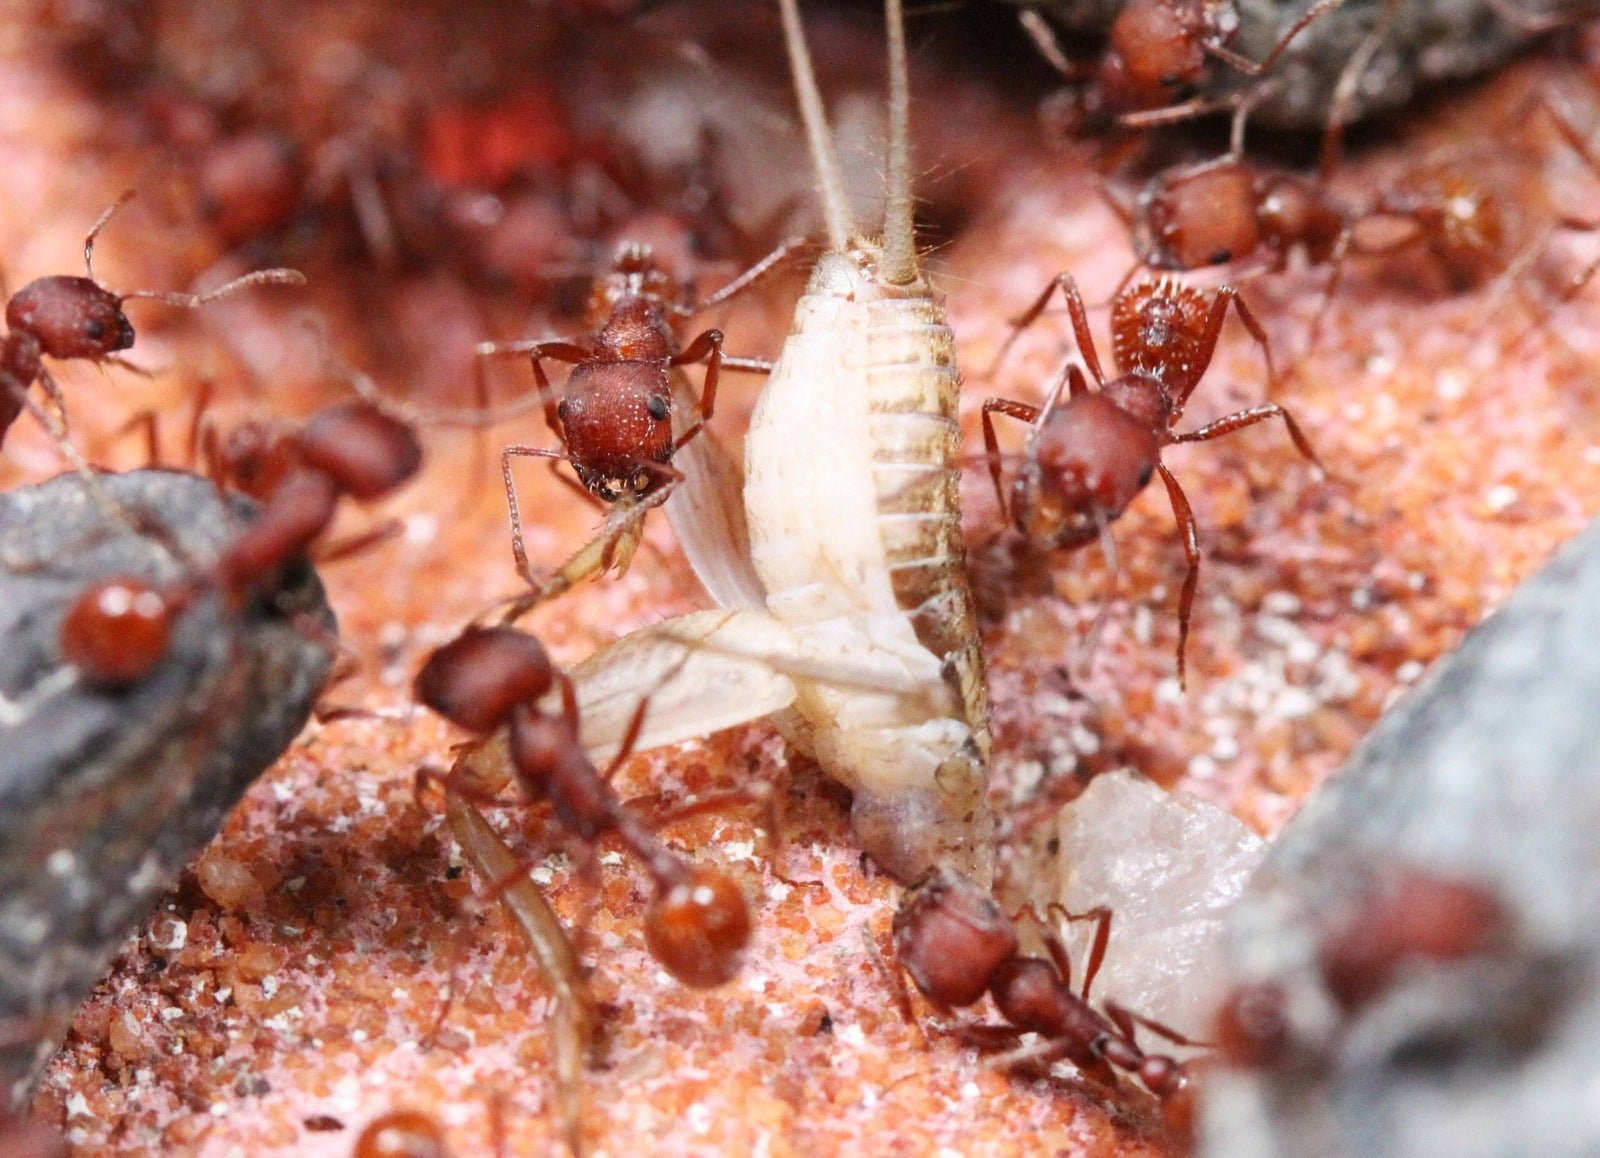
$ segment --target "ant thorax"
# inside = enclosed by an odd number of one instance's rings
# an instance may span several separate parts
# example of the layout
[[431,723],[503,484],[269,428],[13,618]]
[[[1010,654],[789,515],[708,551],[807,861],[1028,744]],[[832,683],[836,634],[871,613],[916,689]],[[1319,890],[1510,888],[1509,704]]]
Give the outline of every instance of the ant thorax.
[[1139,284],[1118,296],[1112,310],[1111,323],[1113,358],[1122,374],[1150,377],[1162,383],[1176,396],[1184,396],[1196,379],[1207,352],[1204,336],[1211,302],[1203,292],[1166,278]]

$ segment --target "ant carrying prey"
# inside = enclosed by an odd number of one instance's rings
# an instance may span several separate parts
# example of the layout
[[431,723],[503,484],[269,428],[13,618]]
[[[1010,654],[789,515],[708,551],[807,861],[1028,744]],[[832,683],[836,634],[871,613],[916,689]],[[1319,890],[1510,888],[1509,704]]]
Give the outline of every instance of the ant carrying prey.
[[[1211,295],[1165,278],[1142,281],[1119,291],[1112,304],[1111,325],[1117,377],[1107,381],[1094,344],[1083,299],[1070,274],[1059,274],[1017,322],[1001,353],[1041,315],[1058,287],[1066,300],[1077,346],[1099,389],[1091,393],[1077,364],[1068,365],[1041,407],[991,396],[982,404],[986,458],[1001,508],[1030,542],[1070,551],[1099,538],[1115,583],[1120,574],[1110,527],[1158,472],[1166,488],[1183,539],[1188,568],[1180,598],[1176,670],[1181,686],[1185,679],[1185,649],[1201,559],[1197,525],[1181,485],[1160,459],[1164,448],[1176,444],[1209,441],[1273,417],[1282,418],[1297,449],[1314,464],[1321,465],[1297,423],[1281,405],[1269,402],[1230,414],[1187,433],[1173,431],[1189,398],[1209,367],[1230,305],[1264,353],[1270,395],[1277,379],[1266,334],[1234,286],[1222,286]],[[995,412],[1029,423],[1028,440],[1008,489],[1002,482],[1003,460],[993,422]]]
[[[703,431],[714,412],[719,375],[725,369],[764,374],[771,369],[767,362],[723,356],[721,330],[708,329],[680,347],[674,325],[736,296],[796,252],[804,242],[792,239],[708,298],[697,302],[658,265],[648,246],[625,242],[617,252],[611,273],[596,285],[591,306],[597,329],[584,340],[535,340],[480,344],[479,356],[528,354],[548,425],[562,443],[560,451],[516,444],[502,450],[502,468],[512,523],[512,545],[518,571],[533,590],[514,602],[505,619],[511,621],[591,575],[613,569],[625,571],[641,538],[645,514],[666,502],[685,475],[671,463],[675,454]],[[582,485],[579,492],[612,508],[600,534],[549,577],[537,578],[527,557],[511,462],[517,456],[570,462]],[[678,366],[704,361],[706,370],[696,417],[680,432],[675,432],[673,374]],[[549,357],[575,366],[558,397],[542,364]]]

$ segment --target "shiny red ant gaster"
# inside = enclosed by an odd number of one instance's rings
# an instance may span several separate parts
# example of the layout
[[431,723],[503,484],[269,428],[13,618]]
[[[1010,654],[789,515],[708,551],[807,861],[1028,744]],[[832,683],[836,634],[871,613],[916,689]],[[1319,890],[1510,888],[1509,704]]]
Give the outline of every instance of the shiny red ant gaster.
[[[1078,348],[1099,389],[1091,393],[1077,365],[1067,367],[1042,407],[991,396],[982,405],[987,460],[1001,507],[1028,541],[1070,551],[1099,537],[1115,580],[1119,572],[1109,527],[1158,472],[1163,481],[1183,538],[1188,567],[1180,598],[1177,667],[1180,685],[1185,679],[1185,649],[1201,559],[1196,521],[1183,490],[1160,457],[1165,446],[1211,440],[1277,416],[1283,420],[1296,447],[1313,463],[1319,462],[1295,420],[1276,402],[1241,410],[1184,434],[1173,431],[1189,398],[1209,368],[1230,304],[1266,357],[1270,393],[1277,380],[1266,334],[1235,288],[1224,285],[1211,295],[1168,279],[1145,280],[1118,291],[1110,318],[1117,377],[1107,380],[1095,348],[1083,299],[1070,274],[1059,274],[1015,324],[1013,339],[1040,316],[1057,288],[1066,299]],[[1008,489],[1002,482],[1002,456],[992,422],[996,412],[1031,424],[1028,440]]]
[[[713,415],[720,372],[725,369],[766,373],[768,363],[723,356],[721,330],[708,329],[680,348],[674,325],[734,297],[793,253],[801,243],[791,240],[703,301],[688,299],[681,284],[661,270],[648,246],[626,243],[618,250],[611,274],[596,284],[591,312],[597,328],[586,341],[538,340],[480,344],[479,355],[529,354],[547,424],[562,442],[562,450],[516,445],[502,450],[502,466],[511,514],[513,550],[518,569],[534,590],[512,608],[512,618],[597,570],[626,569],[640,538],[644,514],[665,502],[684,475],[670,464],[675,452],[701,431]],[[615,508],[600,536],[597,560],[584,551],[552,577],[536,579],[526,553],[511,463],[516,456],[569,461],[587,493]],[[680,434],[674,435],[673,368],[703,360],[707,366],[697,416]],[[544,358],[570,362],[574,367],[558,397],[545,373]]]
[[[473,627],[429,656],[414,682],[417,700],[467,731],[486,736],[503,727],[508,729],[511,768],[529,800],[550,802],[560,825],[587,845],[613,833],[645,867],[655,883],[656,896],[645,916],[644,932],[651,955],[681,983],[699,987],[719,985],[734,977],[751,930],[748,908],[737,883],[719,870],[689,863],[668,848],[636,815],[624,807],[609,780],[630,754],[643,726],[648,698],[637,707],[610,767],[603,774],[591,761],[581,745],[576,691],[570,677],[554,666],[541,643],[532,634],[503,626]],[[452,774],[445,787],[470,799],[482,793]],[[560,712],[544,710],[538,702],[553,689],[560,689]]]
[[[193,309],[240,289],[261,284],[304,285],[302,274],[288,269],[260,270],[238,278],[204,294],[146,290],[118,293],[105,287],[94,274],[92,262],[95,239],[108,221],[134,194],[129,190],[99,217],[84,239],[85,276],[53,275],[33,280],[8,299],[5,313],[8,332],[0,343],[0,444],[22,410],[27,409],[66,447],[67,426],[65,396],[42,359],[85,360],[143,372],[119,356],[134,344],[135,332],[122,306],[131,299],[151,299]],[[37,380],[56,411],[54,420],[31,400],[27,390]]]
[[161,588],[134,576],[117,576],[92,584],[77,597],[64,616],[59,639],[62,658],[76,667],[85,682],[112,690],[142,681],[165,659],[176,620],[202,592],[219,589],[234,606],[245,602],[267,577],[298,559],[331,525],[341,497],[369,501],[388,495],[416,474],[423,451],[410,425],[362,400],[328,406],[299,428],[253,423],[237,429],[219,453],[222,469],[240,489],[262,504],[257,518],[232,541],[212,566],[200,568],[179,582]]

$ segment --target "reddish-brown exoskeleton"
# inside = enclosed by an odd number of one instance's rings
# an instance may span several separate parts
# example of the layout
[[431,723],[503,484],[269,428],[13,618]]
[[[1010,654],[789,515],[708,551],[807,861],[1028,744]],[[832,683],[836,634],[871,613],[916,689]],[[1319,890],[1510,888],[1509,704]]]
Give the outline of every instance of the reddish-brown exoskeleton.
[[[23,409],[28,409],[55,438],[74,465],[87,471],[67,440],[66,399],[42,358],[91,361],[143,372],[119,356],[134,343],[135,333],[122,305],[133,299],[152,299],[192,309],[248,286],[267,284],[304,285],[303,275],[288,269],[262,270],[247,274],[204,294],[146,290],[118,293],[107,288],[95,276],[91,260],[96,237],[113,214],[133,196],[131,190],[104,212],[85,236],[84,253],[87,277],[56,275],[35,279],[11,296],[6,306],[7,333],[0,345],[0,442]],[[27,392],[36,380],[48,395],[54,415],[35,404]]]
[[[1315,930],[1317,979],[1346,1019],[1353,1016],[1385,994],[1409,970],[1426,964],[1443,965],[1468,961],[1508,945],[1516,924],[1503,899],[1494,890],[1470,880],[1432,870],[1404,866],[1377,871],[1351,901],[1324,917]],[[1287,990],[1276,981],[1264,980],[1240,984],[1221,1002],[1214,1030],[1220,1052],[1235,1065],[1257,1069],[1288,1064],[1304,1043],[1297,1041]]]
[[1214,100],[1189,96],[1205,78],[1210,60],[1217,60],[1250,77],[1268,72],[1306,27],[1341,5],[1344,0],[1319,0],[1293,23],[1261,61],[1253,61],[1228,47],[1241,22],[1237,6],[1229,0],[1130,0],[1120,9],[1108,32],[1106,49],[1098,61],[1088,66],[1070,60],[1060,46],[1050,25],[1034,10],[1024,9],[1021,23],[1048,62],[1072,82],[1086,82],[1078,101],[1084,119],[1090,124],[1112,118],[1128,125],[1152,125],[1183,119],[1233,106],[1235,99]]
[[[1160,458],[1165,446],[1214,439],[1276,416],[1284,421],[1298,450],[1315,464],[1318,459],[1295,421],[1281,406],[1271,402],[1238,411],[1185,434],[1174,432],[1188,399],[1210,365],[1230,304],[1266,357],[1269,393],[1276,380],[1267,335],[1232,285],[1209,294],[1167,279],[1145,280],[1121,290],[1112,303],[1111,328],[1117,378],[1107,380],[1093,342],[1085,304],[1070,274],[1059,275],[1015,324],[1013,338],[1040,316],[1058,287],[1066,301],[1079,351],[1099,389],[1091,392],[1078,366],[1069,364],[1042,407],[994,397],[982,404],[986,455],[1001,508],[1030,542],[1069,551],[1099,538],[1115,578],[1118,572],[1110,526],[1157,473],[1163,479],[1183,540],[1189,566],[1179,600],[1178,678],[1185,679],[1185,649],[1201,559],[1196,522],[1182,488]],[[1031,424],[1028,439],[1008,488],[1002,483],[1002,455],[992,422],[996,412]]]
[[[219,589],[233,605],[243,604],[267,577],[298,561],[331,524],[341,497],[369,501],[385,496],[411,478],[420,467],[422,451],[412,427],[362,400],[327,407],[297,429],[267,424],[250,424],[235,431],[221,450],[221,461],[233,484],[262,504],[258,517],[227,546],[212,566],[198,566],[183,580],[160,588],[132,575],[115,577],[92,584],[77,597],[63,618],[59,636],[62,659],[76,667],[84,681],[105,688],[125,687],[146,678],[166,657],[175,622],[200,594]],[[341,555],[357,548],[345,545],[332,553]]]
[[[708,329],[680,348],[675,325],[738,294],[798,249],[800,243],[792,240],[703,301],[686,300],[684,288],[659,268],[647,246],[623,244],[610,275],[595,285],[592,310],[598,327],[586,341],[538,340],[480,344],[479,355],[528,354],[549,426],[563,444],[560,450],[518,445],[503,449],[502,466],[511,516],[513,549],[517,568],[534,590],[515,603],[507,618],[513,618],[594,573],[614,568],[625,570],[640,539],[645,514],[665,502],[683,476],[670,461],[678,449],[701,432],[714,410],[719,373],[725,369],[766,373],[769,363],[723,356],[721,330]],[[527,558],[511,462],[522,455],[570,462],[586,493],[613,508],[598,538],[550,577],[537,578]],[[707,365],[697,416],[679,432],[674,431],[673,368],[702,360]],[[542,364],[548,358],[574,365],[558,397]]]
[[[414,693],[419,701],[465,730],[484,737],[507,728],[511,769],[528,799],[550,803],[561,826],[587,846],[614,834],[644,866],[654,881],[657,894],[645,917],[645,937],[652,956],[684,984],[701,987],[723,984],[734,975],[751,931],[748,907],[736,882],[718,870],[689,863],[665,846],[650,828],[623,806],[609,780],[630,754],[644,722],[649,700],[640,701],[615,757],[604,773],[596,768],[581,746],[576,691],[569,676],[555,667],[536,637],[509,627],[473,627],[431,655],[417,676]],[[472,799],[481,790],[446,777],[446,787]],[[542,708],[539,701],[554,688],[560,694],[560,711]]]
[[973,1005],[988,993],[1012,1030],[1038,1034],[1044,1041],[1010,1056],[1007,1062],[1070,1060],[1091,1082],[1115,1088],[1118,1070],[1136,1076],[1161,1103],[1164,1118],[1181,1135],[1191,1132],[1194,1101],[1191,1066],[1168,1056],[1150,1053],[1137,1044],[1136,1029],[1140,1025],[1183,1046],[1195,1043],[1108,1000],[1098,1009],[1089,1000],[1090,988],[1102,962],[1110,931],[1110,911],[1101,909],[1067,919],[1094,919],[1096,926],[1081,992],[1073,991],[1071,962],[1059,938],[1041,926],[1040,932],[1050,959],[1021,954],[1015,925],[989,894],[964,878],[937,871],[916,886],[895,915],[893,937],[897,957],[921,993],[942,1010]]

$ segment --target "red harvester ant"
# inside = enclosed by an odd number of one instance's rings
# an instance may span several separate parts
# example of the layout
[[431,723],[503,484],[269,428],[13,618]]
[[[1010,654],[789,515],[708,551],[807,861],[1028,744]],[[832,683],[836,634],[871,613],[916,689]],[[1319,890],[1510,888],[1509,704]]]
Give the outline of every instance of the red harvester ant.
[[274,574],[299,557],[331,524],[341,496],[366,501],[385,496],[411,478],[420,467],[422,450],[410,425],[361,400],[328,406],[296,430],[258,424],[241,427],[223,444],[221,460],[240,489],[261,503],[258,517],[226,548],[214,564],[171,586],[158,587],[132,576],[118,576],[90,585],[72,604],[61,623],[61,657],[76,666],[87,683],[113,688],[139,682],[164,660],[174,623],[192,601],[208,589],[219,588],[235,606],[248,598],[264,576]]
[[1062,1058],[1070,1060],[1091,1082],[1115,1088],[1118,1070],[1135,1075],[1160,1102],[1164,1119],[1180,1136],[1191,1134],[1194,1106],[1192,1067],[1167,1056],[1148,1053],[1136,1043],[1136,1028],[1140,1024],[1180,1045],[1195,1045],[1171,1030],[1108,1001],[1103,1012],[1089,1003],[1089,990],[1101,964],[1109,935],[1111,911],[1102,909],[1068,919],[1096,919],[1097,925],[1081,993],[1073,992],[1071,963],[1059,938],[1040,928],[1050,959],[1021,955],[1015,926],[990,895],[966,878],[937,870],[913,888],[896,913],[892,932],[897,957],[921,993],[942,1010],[973,1005],[987,992],[1012,1030],[1039,1034],[1043,1043],[1002,1060],[1047,1062]]
[[1341,5],[1344,0],[1318,0],[1290,26],[1260,63],[1250,60],[1228,47],[1241,22],[1237,6],[1228,0],[1127,0],[1111,24],[1104,53],[1097,63],[1087,67],[1066,57],[1052,28],[1038,12],[1027,8],[1019,15],[1023,26],[1046,60],[1070,82],[1086,82],[1077,102],[1089,124],[1114,117],[1122,125],[1149,126],[1202,115],[1233,106],[1238,98],[1215,100],[1184,97],[1205,79],[1208,59],[1215,59],[1250,77],[1268,72],[1305,28]]
[[[243,288],[263,284],[304,285],[302,274],[288,269],[262,270],[247,274],[202,295],[164,291],[142,290],[119,294],[105,287],[95,276],[91,262],[96,237],[115,212],[134,196],[129,190],[99,217],[84,239],[85,277],[56,275],[35,279],[11,296],[6,306],[7,333],[0,346],[0,444],[22,409],[27,408],[56,439],[80,473],[88,472],[67,440],[65,396],[42,360],[43,356],[64,360],[79,359],[143,372],[118,355],[133,345],[135,332],[122,307],[127,300],[151,299],[193,309]],[[26,393],[35,381],[39,382],[56,410],[54,422]]]
[[[1376,1000],[1409,968],[1425,963],[1447,964],[1472,959],[1508,944],[1514,928],[1514,918],[1499,895],[1481,884],[1430,870],[1402,867],[1377,873],[1349,903],[1322,918],[1315,931],[1317,977],[1347,1019]],[[1241,984],[1221,1003],[1214,1032],[1220,1052],[1236,1065],[1255,1068],[1287,1064],[1297,1049],[1286,989],[1276,981],[1267,980]]]
[[[1071,275],[1060,273],[1016,323],[1003,351],[1041,315],[1057,287],[1066,299],[1078,348],[1099,389],[1091,393],[1078,366],[1070,364],[1041,407],[991,396],[982,404],[986,455],[1001,508],[1029,541],[1071,551],[1099,537],[1115,580],[1119,573],[1110,526],[1158,472],[1164,483],[1183,538],[1188,567],[1180,598],[1177,667],[1180,686],[1185,680],[1185,649],[1201,559],[1196,522],[1180,484],[1160,459],[1165,446],[1211,440],[1277,416],[1283,419],[1299,452],[1321,467],[1310,445],[1289,412],[1273,402],[1238,411],[1183,435],[1172,430],[1209,365],[1230,305],[1265,354],[1270,394],[1276,378],[1266,334],[1234,286],[1222,286],[1211,295],[1168,279],[1145,280],[1118,292],[1111,307],[1112,345],[1119,377],[1106,381],[1090,332],[1086,307]],[[1001,478],[1001,453],[991,417],[996,412],[1030,423],[1029,437],[1007,494]]]
[[[556,668],[536,637],[507,626],[471,628],[429,656],[415,680],[416,699],[467,731],[486,737],[503,727],[509,730],[510,765],[528,799],[549,801],[561,825],[588,845],[614,833],[653,877],[657,893],[645,917],[644,932],[651,955],[681,983],[702,988],[722,984],[733,977],[750,934],[749,910],[737,883],[717,869],[690,864],[666,847],[619,799],[608,781],[630,754],[644,722],[649,699],[640,702],[625,732],[618,752],[604,773],[596,769],[581,746],[576,692],[570,677]],[[482,797],[481,790],[459,784],[458,772],[444,778],[446,788],[471,800]],[[556,687],[562,700],[559,714],[540,708],[539,700]]]
[[[673,324],[733,298],[796,251],[801,243],[790,240],[704,301],[685,300],[683,288],[659,269],[648,247],[625,243],[618,251],[611,274],[596,285],[591,309],[597,328],[586,341],[538,340],[480,344],[479,355],[529,354],[547,424],[562,442],[561,451],[518,445],[502,450],[502,466],[511,516],[513,549],[518,570],[534,590],[516,601],[506,616],[508,622],[588,576],[614,567],[625,570],[640,539],[645,514],[665,502],[684,475],[670,464],[674,454],[702,430],[713,413],[720,370],[769,371],[767,362],[723,357],[721,331],[706,330],[680,349]],[[536,580],[524,546],[520,510],[510,470],[513,456],[569,461],[586,491],[582,492],[614,507],[598,538],[550,577]],[[682,433],[674,436],[672,368],[704,360],[707,366],[697,418]],[[575,365],[558,399],[541,364],[548,357]]]

